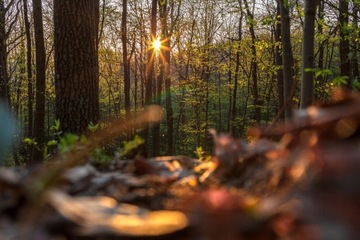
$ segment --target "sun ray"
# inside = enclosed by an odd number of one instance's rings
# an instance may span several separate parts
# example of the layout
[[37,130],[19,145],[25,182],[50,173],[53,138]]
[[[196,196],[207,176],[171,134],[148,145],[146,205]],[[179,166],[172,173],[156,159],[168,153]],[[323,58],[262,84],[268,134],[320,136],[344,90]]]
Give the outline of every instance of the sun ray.
[[152,44],[153,47],[156,52],[157,50],[157,52],[161,50],[162,46],[162,42],[161,42],[160,38],[158,38],[154,40]]

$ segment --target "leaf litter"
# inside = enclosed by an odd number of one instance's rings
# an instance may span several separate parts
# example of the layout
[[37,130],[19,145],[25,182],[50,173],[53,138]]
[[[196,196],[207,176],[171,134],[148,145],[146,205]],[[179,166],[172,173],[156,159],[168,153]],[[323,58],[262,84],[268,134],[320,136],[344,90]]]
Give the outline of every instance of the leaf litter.
[[[33,169],[21,167],[0,168],[0,239],[195,239],[208,240],[233,239],[274,239],[288,240],[307,239],[311,240],[360,239],[360,95],[343,94],[330,104],[317,106],[295,111],[291,121],[273,126],[254,126],[248,130],[254,140],[250,142],[235,138],[227,133],[218,133],[214,130],[209,130],[214,142],[212,161],[204,161],[183,156],[166,156],[147,158],[138,155],[126,160],[114,158],[109,165],[98,167],[88,153],[100,143],[104,143],[125,130],[130,126],[110,127],[107,131],[113,134],[109,137],[106,131],[90,140],[90,145],[79,145],[68,154],[59,157],[52,163]],[[136,117],[135,126],[151,121],[159,121],[158,112],[152,115],[147,112]]]

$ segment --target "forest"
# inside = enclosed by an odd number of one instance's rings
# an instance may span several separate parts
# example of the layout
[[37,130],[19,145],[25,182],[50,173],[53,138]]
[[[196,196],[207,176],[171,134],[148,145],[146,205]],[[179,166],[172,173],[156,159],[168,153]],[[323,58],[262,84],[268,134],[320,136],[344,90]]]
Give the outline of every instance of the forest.
[[119,239],[228,240],[322,240],[359,239],[360,205],[360,65],[360,0],[75,0],[0,0],[0,239],[99,240]]
[[246,137],[247,128],[255,124],[270,124],[290,117],[293,110],[306,107],[315,102],[328,102],[332,87],[339,86],[354,90],[359,88],[358,46],[359,42],[358,12],[359,1],[287,1],[283,4],[272,0],[244,1],[196,1],[190,0],[154,1],[117,1],[113,0],[91,1],[84,6],[80,3],[57,5],[57,1],[39,1],[13,0],[1,2],[1,61],[0,96],[9,108],[16,121],[17,132],[14,149],[5,157],[5,165],[29,163],[36,149],[42,149],[33,161],[42,161],[50,155],[43,152],[47,144],[59,141],[57,133],[73,133],[79,135],[84,134],[90,125],[100,128],[116,117],[125,119],[140,111],[147,105],[156,104],[163,108],[164,121],[149,128],[131,129],[126,135],[120,136],[106,151],[111,155],[124,140],[131,140],[138,134],[146,141],[147,154],[151,156],[184,154],[193,156],[197,149],[211,151],[212,142],[208,129],[213,128],[220,132],[230,132],[237,137]]

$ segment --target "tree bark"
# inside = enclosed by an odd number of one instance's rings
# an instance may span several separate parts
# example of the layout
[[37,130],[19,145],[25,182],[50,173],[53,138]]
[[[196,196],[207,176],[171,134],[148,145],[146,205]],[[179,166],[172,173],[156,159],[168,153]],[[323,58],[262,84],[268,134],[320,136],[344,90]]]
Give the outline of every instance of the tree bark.
[[275,57],[274,55],[275,60],[275,64],[277,68],[276,74],[277,84],[278,95],[279,117],[280,119],[284,119],[285,117],[284,111],[282,110],[284,106],[284,82],[282,64],[283,66],[282,59],[282,53],[281,48],[279,44],[281,44],[281,22],[279,18],[278,20],[279,16],[281,18],[280,10],[280,6],[281,5],[277,4],[277,8],[275,28],[274,34],[275,42],[276,42],[274,52],[275,50]]
[[302,54],[302,72],[301,93],[301,97],[300,108],[305,108],[311,105],[313,100],[314,82],[314,76],[313,72],[306,70],[314,68],[314,48],[315,20],[317,1],[311,0],[305,0],[305,17],[303,31]]
[[123,0],[123,8],[121,26],[121,36],[123,51],[123,59],[124,79],[124,88],[125,104],[126,118],[128,119],[130,116],[130,63],[128,58],[127,37],[127,0]]
[[[28,114],[28,123],[27,134],[26,134],[31,140],[33,137],[33,84],[32,63],[32,47],[31,40],[30,23],[28,15],[28,5],[27,7],[28,2],[27,0],[23,0],[24,10],[24,23],[25,27],[26,43],[26,57],[27,85],[28,101],[27,105],[28,109],[27,108]],[[32,151],[32,150],[30,150],[29,155],[30,157],[27,159],[31,159]]]
[[[154,72],[154,68],[155,50],[150,47],[152,43],[156,38],[157,22],[157,0],[152,0],[151,10],[150,29],[150,36],[148,55],[146,70],[145,91],[145,105],[147,105],[151,104],[153,96],[153,90]],[[149,139],[150,133],[149,135],[149,130],[146,125],[145,127],[144,134],[144,138],[150,143]],[[151,149],[151,147],[149,143],[147,148]]]
[[234,136],[236,136],[238,132],[238,123],[236,122],[237,112],[237,101],[238,83],[240,71],[240,54],[242,37],[243,29],[242,31],[243,16],[244,16],[242,8],[241,2],[239,2],[240,9],[240,13],[238,27],[238,36],[237,43],[236,60],[234,82],[234,86],[232,96],[232,103],[231,110],[232,108],[231,115],[231,131]]
[[[318,16],[317,33],[321,37],[323,33],[324,9],[324,2],[319,0]],[[318,42],[318,53],[317,68],[321,70],[325,67],[324,61],[325,51],[325,47],[324,40]],[[319,86],[323,86],[325,78],[321,75],[316,78],[315,83],[315,89]],[[314,95],[314,99],[318,99],[320,98],[320,94],[319,93],[315,91]]]
[[[359,77],[360,77],[359,68],[358,55],[359,57],[358,51],[359,47],[357,39],[358,39],[360,35],[359,33],[354,37],[356,38],[352,38],[352,53],[353,51],[351,62],[352,75],[353,81],[358,81],[360,80]],[[358,3],[354,3],[353,11],[353,15],[357,17],[359,13],[359,9],[360,5]],[[355,29],[358,29],[359,27],[359,23],[358,18],[354,18],[353,23]]]
[[339,45],[340,51],[340,75],[348,77],[346,87],[347,89],[351,89],[352,81],[351,70],[349,54],[350,52],[349,34],[348,30],[349,31],[347,26],[349,22],[348,7],[349,9],[349,1],[347,0],[339,0],[339,13],[340,41]]
[[42,5],[41,0],[33,0],[33,16],[34,20],[35,40],[36,66],[36,85],[35,106],[34,123],[34,127],[33,131],[35,140],[37,142],[37,146],[33,149],[33,153],[30,165],[31,164],[38,164],[42,162],[44,158],[45,131],[45,93],[46,71],[46,56],[44,39],[43,26],[42,9]]
[[[251,35],[251,39],[252,43],[251,48],[252,55],[251,66],[252,87],[253,102],[255,110],[254,113],[254,118],[256,122],[256,123],[260,123],[261,113],[259,97],[258,88],[258,73],[257,54],[255,42],[256,40],[254,25],[251,21],[249,24],[249,30]],[[253,21],[254,17],[249,8],[247,0],[244,1],[248,17]]]
[[62,131],[78,134],[84,133],[91,122],[95,123],[99,121],[99,81],[98,48],[99,0],[54,0],[54,22],[55,72],[56,113],[56,116],[60,121]]
[[291,42],[290,21],[288,5],[288,1],[284,0],[276,0],[280,6],[281,22],[281,28],[282,50],[283,73],[284,83],[284,103],[285,121],[287,121],[291,118],[294,103],[293,102],[293,98],[295,90],[293,65],[293,56]]
[[5,4],[4,0],[0,0],[0,101],[1,101],[7,105],[8,105],[9,93],[8,84],[7,63],[7,48],[6,19],[6,13]]

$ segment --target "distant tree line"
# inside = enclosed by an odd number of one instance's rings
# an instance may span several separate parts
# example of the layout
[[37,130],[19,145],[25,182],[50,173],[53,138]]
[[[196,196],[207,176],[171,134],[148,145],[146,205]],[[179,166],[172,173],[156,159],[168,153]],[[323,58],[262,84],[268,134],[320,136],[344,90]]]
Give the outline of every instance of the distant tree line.
[[[0,98],[18,120],[19,135],[15,136],[16,144],[9,159],[9,164],[36,164],[44,161],[44,149],[48,141],[53,139],[55,122],[60,123],[59,130],[63,133],[86,134],[90,125],[106,125],[112,118],[122,118],[126,120],[149,104],[159,104],[164,110],[164,121],[158,125],[129,130],[115,141],[111,152],[125,140],[130,140],[136,135],[140,135],[147,141],[147,151],[149,155],[193,154],[198,146],[208,151],[212,148],[208,128],[229,132],[236,136],[246,137],[246,128],[254,124],[265,124],[289,119],[294,109],[307,107],[315,102],[328,101],[332,88],[339,87],[355,92],[360,88],[358,63],[360,35],[358,25],[360,1],[354,0],[262,0],[202,1],[180,0],[138,0],[134,1],[98,0],[0,0]],[[33,147],[22,143],[24,138],[33,140]],[[155,48],[153,43],[157,38],[161,43],[160,49]]]

